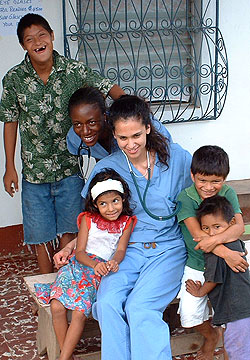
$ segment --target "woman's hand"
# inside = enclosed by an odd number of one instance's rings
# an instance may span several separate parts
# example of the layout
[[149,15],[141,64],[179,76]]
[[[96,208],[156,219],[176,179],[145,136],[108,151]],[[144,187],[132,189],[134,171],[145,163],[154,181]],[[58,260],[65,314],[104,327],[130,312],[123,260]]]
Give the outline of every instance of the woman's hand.
[[105,262],[98,262],[94,267],[94,269],[95,275],[102,276],[104,276],[108,274],[109,272],[109,270],[108,270]]
[[117,272],[119,270],[119,266],[117,261],[115,260],[109,260],[106,264],[108,271]]

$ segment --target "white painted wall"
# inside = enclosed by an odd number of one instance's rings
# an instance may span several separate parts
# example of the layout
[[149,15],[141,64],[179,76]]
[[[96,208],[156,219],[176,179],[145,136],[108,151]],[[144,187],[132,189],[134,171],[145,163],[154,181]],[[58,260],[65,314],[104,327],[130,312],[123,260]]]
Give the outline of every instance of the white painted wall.
[[[250,118],[248,109],[250,96],[250,68],[249,64],[250,54],[250,43],[249,39],[250,31],[249,12],[250,14],[250,4],[249,0],[241,0],[240,4],[234,0],[224,0],[220,2],[220,26],[226,45],[229,62],[229,85],[228,94],[225,106],[221,116],[215,121],[208,121],[178,124],[169,124],[168,128],[172,135],[174,141],[180,143],[184,148],[188,149],[191,153],[199,147],[206,144],[218,145],[224,148],[229,154],[231,166],[231,171],[228,179],[232,180],[250,178],[250,163],[249,159],[250,151]],[[0,47],[1,51],[0,68],[0,78],[2,78],[8,69],[21,61],[24,55],[23,51],[18,43],[16,36],[7,36],[5,37],[0,35]],[[22,223],[20,199],[20,192],[12,200],[5,192],[1,181],[0,186],[0,227]],[[61,0],[41,0],[44,10],[43,15],[49,22],[55,33],[55,49],[63,54],[62,17]],[[1,134],[0,143],[0,179],[4,172],[4,155]],[[17,167],[20,173],[21,166],[19,155],[19,143],[17,149]],[[2,133],[2,124],[0,124],[0,132]]]
[[[11,198],[4,190],[2,179],[5,167],[4,159],[5,159],[3,148],[3,123],[0,121],[0,227],[8,226],[22,223],[21,204],[21,188],[14,198]],[[2,79],[6,72],[12,67],[22,61],[25,53],[19,44],[18,40],[16,35],[5,36],[0,33],[0,79]],[[43,7],[43,16],[47,19],[55,34],[55,38],[54,47],[58,52],[63,54],[63,36],[62,13],[62,0],[40,0]],[[20,150],[20,145],[18,140],[16,155],[16,166],[19,173],[21,173]],[[2,82],[0,88],[0,93],[2,93]],[[22,178],[19,175],[19,180]]]
[[249,159],[250,151],[250,119],[249,110],[250,88],[249,84],[250,78],[250,68],[249,64],[250,54],[250,43],[249,39],[250,31],[250,23],[248,17],[250,10],[250,4],[249,0],[242,0],[238,3],[233,0],[222,0],[220,3],[220,27],[225,41],[229,64],[229,82],[228,93],[225,106],[220,117],[215,121],[198,122],[179,124],[172,124],[167,127],[175,140],[192,153],[200,146],[209,144],[221,146],[229,155],[231,170],[227,180],[233,180],[250,178],[250,163]]

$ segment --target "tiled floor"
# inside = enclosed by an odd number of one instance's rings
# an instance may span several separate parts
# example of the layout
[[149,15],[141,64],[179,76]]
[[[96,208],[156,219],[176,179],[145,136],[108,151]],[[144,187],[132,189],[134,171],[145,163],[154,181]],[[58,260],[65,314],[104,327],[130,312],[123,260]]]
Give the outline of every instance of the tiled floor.
[[[24,284],[23,276],[35,275],[38,271],[35,259],[33,255],[24,254],[2,257],[0,257],[0,343],[0,360],[14,360],[18,359],[25,360],[47,360],[47,356],[38,356],[36,349],[37,316],[32,315],[32,305],[34,303]],[[76,353],[82,353],[100,350],[100,339],[90,339],[79,345]]]
[[36,355],[35,344],[35,334],[37,325],[37,321],[36,317],[32,315],[31,308],[32,302],[23,283],[23,276],[27,274],[33,274],[38,272],[33,256],[27,255],[17,256],[2,257],[0,260],[0,292],[1,296],[0,301],[0,355],[1,360],[24,359],[24,360],[33,359],[37,360],[40,358]]
[[[35,275],[38,271],[34,255],[23,254],[0,257],[0,344],[0,360],[15,360],[19,359],[24,360],[47,360],[47,356],[38,356],[36,349],[36,339],[37,317],[32,314],[32,307],[33,301],[24,284],[23,276]],[[88,339],[78,345],[76,352],[77,354],[96,351],[100,349],[100,338]],[[181,359],[192,360],[196,358],[195,354],[175,357],[173,360]],[[179,333],[176,330],[176,335]],[[218,354],[222,352],[219,350]]]

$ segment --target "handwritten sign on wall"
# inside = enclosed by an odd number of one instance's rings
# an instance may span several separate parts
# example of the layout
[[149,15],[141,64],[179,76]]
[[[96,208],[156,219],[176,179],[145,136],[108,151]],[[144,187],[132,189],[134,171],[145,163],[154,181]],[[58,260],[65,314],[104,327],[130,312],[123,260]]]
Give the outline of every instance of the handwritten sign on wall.
[[36,13],[42,15],[43,9],[42,4],[42,0],[0,0],[0,36],[12,35],[16,35],[16,31],[18,22],[25,14],[30,13]]

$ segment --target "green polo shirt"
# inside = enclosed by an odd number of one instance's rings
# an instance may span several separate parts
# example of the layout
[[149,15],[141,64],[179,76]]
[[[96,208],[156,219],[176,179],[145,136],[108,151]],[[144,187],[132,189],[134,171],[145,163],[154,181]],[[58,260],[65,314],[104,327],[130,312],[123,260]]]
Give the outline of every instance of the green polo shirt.
[[[197,244],[193,239],[186,226],[184,223],[184,220],[190,217],[196,217],[196,211],[201,203],[202,201],[193,183],[192,186],[183,190],[178,196],[178,200],[181,201],[182,205],[181,209],[177,215],[178,221],[180,225],[184,238],[188,254],[188,257],[186,265],[192,268],[200,271],[204,271],[205,269],[204,255],[202,250],[195,250],[194,248]],[[232,204],[235,214],[241,212],[237,195],[235,191],[229,186],[224,184],[218,195],[226,197],[228,201]]]
[[74,174],[78,173],[77,157],[68,152],[66,144],[66,135],[71,126],[71,121],[68,114],[68,103],[71,96],[78,88],[85,86],[93,86],[98,88],[106,95],[113,85],[109,80],[102,77],[98,74],[82,63],[74,60],[66,58],[53,51],[53,68],[46,84],[46,86],[34,70],[27,53],[23,62],[8,71],[3,80],[3,92],[0,107],[0,120],[4,122],[19,122],[19,126],[21,142],[22,171],[24,179],[32,183],[45,183],[57,181]]

